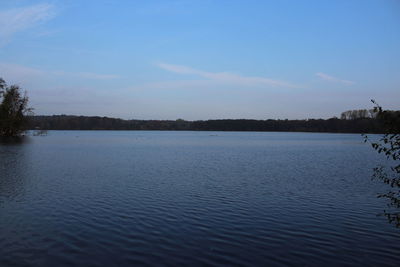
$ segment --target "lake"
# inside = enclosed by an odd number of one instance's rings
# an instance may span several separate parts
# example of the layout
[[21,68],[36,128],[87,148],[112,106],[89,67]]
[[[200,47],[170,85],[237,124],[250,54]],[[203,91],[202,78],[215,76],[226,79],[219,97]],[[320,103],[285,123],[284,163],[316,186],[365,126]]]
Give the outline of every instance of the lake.
[[298,266],[397,266],[400,261],[400,230],[379,215],[386,207],[386,201],[375,197],[389,188],[378,181],[371,181],[372,168],[382,161],[382,157],[365,144],[360,134],[227,132],[98,131],[50,131],[47,136],[30,137],[27,143],[0,145],[0,266],[78,266],[179,265]]

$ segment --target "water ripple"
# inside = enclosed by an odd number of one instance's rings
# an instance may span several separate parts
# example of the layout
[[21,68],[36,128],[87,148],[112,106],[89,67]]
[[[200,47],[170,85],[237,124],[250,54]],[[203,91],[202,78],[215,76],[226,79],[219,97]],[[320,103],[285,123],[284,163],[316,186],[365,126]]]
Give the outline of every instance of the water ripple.
[[45,138],[34,138],[29,144],[0,147],[0,266],[105,266],[154,265],[177,266],[181,265],[290,266],[396,266],[400,259],[400,232],[375,215],[385,207],[374,197],[380,186],[370,181],[370,169],[378,160],[370,149],[359,144],[357,135],[266,133],[218,133],[219,138],[210,137],[209,133],[177,132],[52,132]]

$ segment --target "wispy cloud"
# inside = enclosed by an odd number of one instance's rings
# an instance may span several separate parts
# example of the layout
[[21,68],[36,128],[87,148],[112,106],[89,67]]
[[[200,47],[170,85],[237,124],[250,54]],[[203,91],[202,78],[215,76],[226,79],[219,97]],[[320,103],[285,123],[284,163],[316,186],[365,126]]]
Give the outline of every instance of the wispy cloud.
[[36,4],[38,5],[27,6],[29,7],[16,8],[0,11],[0,47],[10,41],[13,35],[17,33],[47,21],[55,16],[55,13],[53,5],[47,4]]
[[69,76],[73,76],[81,78],[99,80],[103,80],[116,79],[121,77],[119,75],[109,74],[101,74],[89,72],[73,72],[55,71],[51,71],[47,73],[49,74],[58,75]]
[[71,77],[86,79],[101,80],[116,79],[121,77],[113,74],[101,74],[89,72],[76,72],[54,71],[50,71],[37,68],[27,67],[22,65],[7,63],[0,63],[0,77],[1,77],[7,80],[22,81],[26,80],[27,78],[38,77],[64,76]]
[[162,63],[158,63],[157,66],[165,70],[176,73],[181,74],[189,74],[196,75],[209,80],[220,83],[229,84],[241,85],[246,86],[259,86],[278,87],[299,88],[299,86],[289,83],[285,81],[277,80],[272,79],[263,77],[243,76],[238,74],[227,72],[209,72],[195,69],[187,66],[177,65]]
[[320,79],[331,82],[340,83],[348,85],[351,85],[355,83],[355,82],[349,80],[345,80],[334,77],[330,75],[323,73],[320,72],[316,73],[316,77],[317,75]]

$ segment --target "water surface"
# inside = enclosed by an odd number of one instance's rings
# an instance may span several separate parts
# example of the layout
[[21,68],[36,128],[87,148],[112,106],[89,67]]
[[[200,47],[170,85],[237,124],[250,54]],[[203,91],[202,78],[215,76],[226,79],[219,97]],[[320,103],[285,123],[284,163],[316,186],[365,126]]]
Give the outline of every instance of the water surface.
[[381,161],[381,157],[363,143],[360,134],[348,134],[221,132],[94,131],[50,131],[48,136],[30,137],[29,143],[0,145],[0,266],[65,266],[198,265],[319,266],[323,265],[396,266],[400,261],[400,231],[377,214],[385,208],[385,201],[376,198],[376,194],[388,189],[379,182],[371,181],[372,168]]

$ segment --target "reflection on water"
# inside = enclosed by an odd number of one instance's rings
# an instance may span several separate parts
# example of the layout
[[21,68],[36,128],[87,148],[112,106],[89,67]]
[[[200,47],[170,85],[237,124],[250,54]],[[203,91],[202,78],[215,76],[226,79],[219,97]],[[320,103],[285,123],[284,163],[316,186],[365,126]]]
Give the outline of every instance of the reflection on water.
[[32,140],[28,137],[30,136],[12,137],[1,137],[0,135],[0,145],[3,146],[14,145],[28,143]]
[[50,131],[47,137],[32,137],[29,143],[0,146],[0,266],[116,266],[139,265],[246,265],[279,266],[296,265],[319,266],[327,264],[335,266],[396,266],[400,260],[400,232],[381,218],[374,216],[382,210],[382,203],[374,197],[380,186],[369,181],[370,170],[380,158],[369,147],[363,145],[360,136],[347,134],[188,132]]
[[5,201],[9,201],[22,195],[24,191],[24,183],[26,179],[25,174],[24,168],[27,168],[28,166],[26,151],[26,146],[23,145],[27,143],[27,140],[19,139],[14,140],[9,140],[0,144],[0,162],[1,160],[0,169],[1,178],[0,181],[0,204]]

